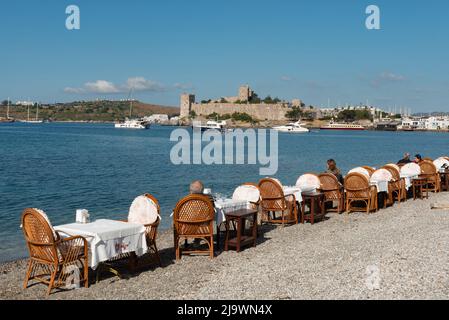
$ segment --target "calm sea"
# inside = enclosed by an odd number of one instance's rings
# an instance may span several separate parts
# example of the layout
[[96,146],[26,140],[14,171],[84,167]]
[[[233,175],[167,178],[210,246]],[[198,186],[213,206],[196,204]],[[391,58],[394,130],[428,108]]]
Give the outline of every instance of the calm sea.
[[[175,166],[170,162],[170,149],[175,144],[169,141],[173,127],[154,127],[145,131],[115,130],[111,124],[63,124],[55,123],[35,125],[15,123],[11,124],[0,124],[0,262],[27,256],[26,250],[19,225],[22,210],[27,207],[37,207],[46,211],[54,225],[73,222],[76,209],[84,208],[89,210],[93,218],[126,218],[129,206],[135,197],[148,191],[159,199],[162,210],[162,228],[168,228],[171,224],[170,214],[178,199],[187,194],[189,183],[195,179],[199,179],[215,192],[230,196],[235,187],[244,182],[260,180],[258,165],[234,165],[212,166],[201,165]],[[294,184],[298,176],[307,172],[320,172],[324,170],[327,158],[335,158],[343,173],[358,165],[378,166],[399,160],[404,152],[420,153],[424,156],[436,157],[449,153],[449,135],[436,133],[382,132],[336,132],[328,131],[299,135],[279,134],[279,169],[276,176],[286,185]]]

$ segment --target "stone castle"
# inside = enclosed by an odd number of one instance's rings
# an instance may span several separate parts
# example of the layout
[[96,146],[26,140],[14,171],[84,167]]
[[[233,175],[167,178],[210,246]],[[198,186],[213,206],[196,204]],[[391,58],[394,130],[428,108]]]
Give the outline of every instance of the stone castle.
[[213,101],[210,100],[206,102],[199,103],[195,102],[195,95],[191,94],[181,94],[180,111],[180,118],[188,118],[192,111],[198,116],[206,117],[211,114],[215,113],[219,115],[231,115],[234,113],[245,113],[251,116],[253,119],[261,121],[278,121],[287,120],[285,115],[293,106],[301,107],[302,102],[298,99],[293,100],[291,103],[287,102],[280,102],[275,104],[259,103],[250,103],[255,94],[247,84],[239,88],[238,96],[230,97],[224,97],[219,100]]

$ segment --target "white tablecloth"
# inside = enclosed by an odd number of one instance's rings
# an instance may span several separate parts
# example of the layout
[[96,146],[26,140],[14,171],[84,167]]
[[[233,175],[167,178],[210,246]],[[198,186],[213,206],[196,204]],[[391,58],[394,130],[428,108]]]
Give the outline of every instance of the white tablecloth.
[[58,226],[53,229],[61,233],[61,236],[80,236],[85,237],[89,245],[89,264],[91,268],[95,270],[101,262],[105,262],[122,254],[135,252],[139,257],[147,252],[147,246],[145,234],[145,227],[142,225],[117,221],[113,220],[100,219],[92,223],[84,224],[75,223]]
[[[301,193],[304,191],[300,188],[295,186],[284,186],[283,189],[284,195],[287,196],[294,195],[296,199],[296,201],[300,203],[303,201]],[[303,190],[306,191],[314,191],[312,190]]]
[[226,217],[225,214],[235,211],[243,209],[250,209],[250,204],[249,202],[244,200],[222,199],[218,199],[213,203],[215,204],[216,214],[216,221],[217,225],[219,225],[226,221]]
[[401,173],[400,177],[405,179],[405,181],[406,189],[409,190],[412,185],[412,180],[416,179],[420,176],[415,174],[414,175],[410,174]]
[[388,186],[389,182],[384,180],[380,181],[375,180],[371,180],[370,183],[370,185],[378,187],[377,188],[377,192],[379,193],[384,192],[388,192]]

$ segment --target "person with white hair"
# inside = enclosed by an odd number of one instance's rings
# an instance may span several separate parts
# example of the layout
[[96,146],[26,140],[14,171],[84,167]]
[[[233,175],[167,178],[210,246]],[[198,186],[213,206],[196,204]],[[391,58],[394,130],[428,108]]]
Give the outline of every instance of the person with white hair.
[[405,153],[403,158],[396,163],[399,165],[403,165],[413,162],[410,159],[410,153]]

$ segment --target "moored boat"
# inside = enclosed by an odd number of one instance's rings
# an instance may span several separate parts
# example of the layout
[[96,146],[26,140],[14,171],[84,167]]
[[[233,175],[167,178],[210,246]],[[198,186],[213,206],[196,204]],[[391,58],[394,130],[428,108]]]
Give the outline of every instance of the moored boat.
[[226,125],[227,125],[226,121],[216,122],[218,121],[208,121],[205,126],[200,123],[194,123],[192,127],[195,129],[199,129],[204,132],[204,131],[211,130],[217,130],[221,132],[226,132]]
[[151,125],[150,124],[149,122],[141,119],[128,119],[123,122],[117,123],[115,123],[115,128],[124,129],[149,129]]
[[350,123],[341,123],[331,122],[326,125],[320,127],[320,130],[344,130],[361,131],[366,130],[364,129],[366,128],[361,125]]
[[298,121],[294,123],[290,123],[286,125],[273,127],[272,129],[280,132],[297,133],[308,133],[311,131],[310,130],[302,126],[301,122],[299,121]]

